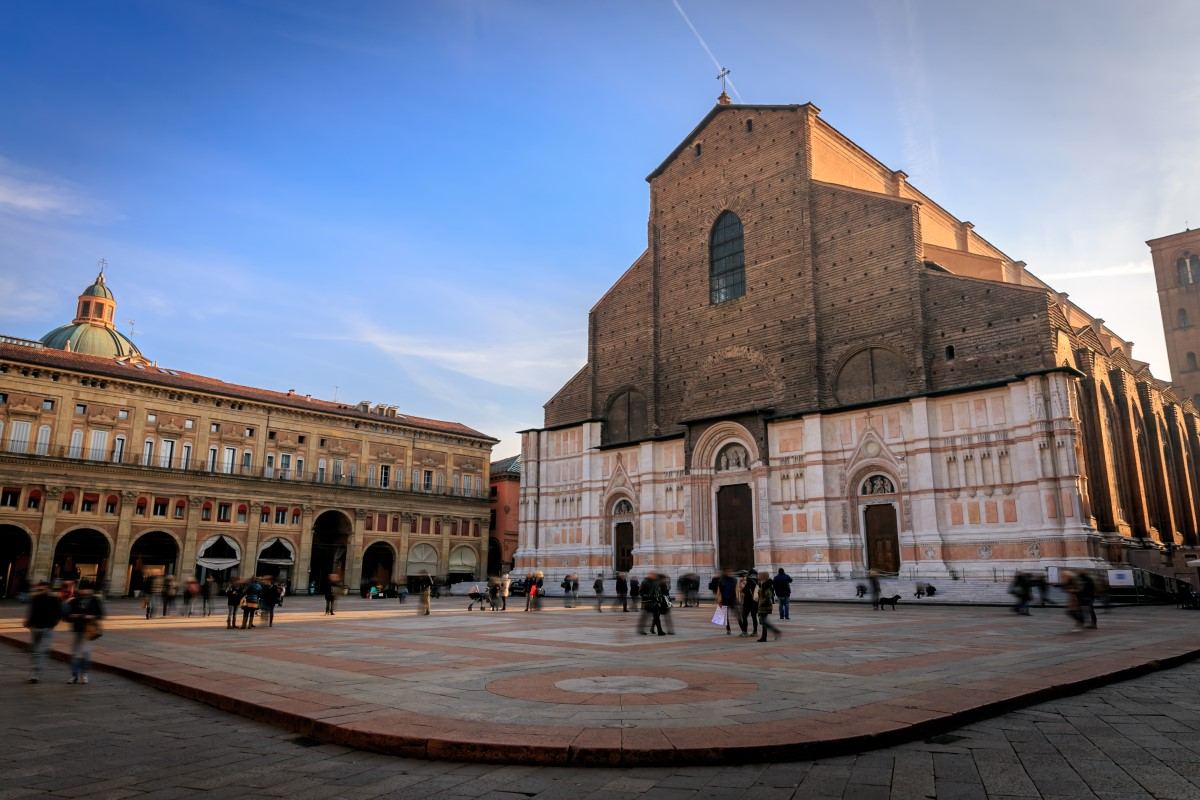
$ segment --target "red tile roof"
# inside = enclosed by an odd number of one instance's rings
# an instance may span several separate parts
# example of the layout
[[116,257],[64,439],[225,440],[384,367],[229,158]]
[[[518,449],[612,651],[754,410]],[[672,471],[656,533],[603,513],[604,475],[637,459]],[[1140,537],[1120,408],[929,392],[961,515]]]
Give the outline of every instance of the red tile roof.
[[221,380],[146,363],[140,367],[129,361],[93,356],[48,348],[23,346],[0,341],[0,358],[42,367],[74,370],[114,378],[221,395],[232,398],[266,403],[369,421],[390,423],[493,441],[498,440],[460,423],[425,418],[397,413],[397,417],[388,417],[375,413],[365,412],[353,405],[317,399],[289,392],[280,392],[228,383]]

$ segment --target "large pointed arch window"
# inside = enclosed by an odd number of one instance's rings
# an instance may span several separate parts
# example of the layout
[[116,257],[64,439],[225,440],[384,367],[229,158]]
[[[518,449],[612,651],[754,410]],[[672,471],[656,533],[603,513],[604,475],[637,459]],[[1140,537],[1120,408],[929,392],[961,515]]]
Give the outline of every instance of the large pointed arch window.
[[744,250],[743,227],[737,215],[730,211],[725,211],[718,218],[713,227],[710,239],[710,303],[716,304],[735,299],[745,294]]

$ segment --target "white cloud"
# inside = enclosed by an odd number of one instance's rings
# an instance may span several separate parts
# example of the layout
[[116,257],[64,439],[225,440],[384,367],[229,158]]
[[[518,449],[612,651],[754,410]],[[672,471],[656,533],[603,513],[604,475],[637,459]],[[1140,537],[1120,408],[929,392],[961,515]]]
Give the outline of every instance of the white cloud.
[[91,210],[91,204],[75,185],[63,179],[39,174],[32,170],[20,166],[8,159],[0,156],[0,210],[25,214],[77,216],[87,213]]

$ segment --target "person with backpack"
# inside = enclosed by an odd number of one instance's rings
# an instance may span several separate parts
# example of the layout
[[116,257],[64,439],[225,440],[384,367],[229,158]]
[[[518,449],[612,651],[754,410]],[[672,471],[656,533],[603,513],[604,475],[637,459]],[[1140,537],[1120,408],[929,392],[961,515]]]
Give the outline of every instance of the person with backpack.
[[593,584],[593,588],[596,599],[596,609],[598,613],[602,613],[602,605],[604,594],[604,582],[601,575],[598,574]]
[[772,612],[773,601],[775,597],[775,591],[774,584],[769,574],[765,571],[759,573],[755,595],[756,609],[762,633],[759,642],[765,642],[768,631],[772,632],[774,639],[778,640],[781,636],[780,630],[769,622],[768,618]]

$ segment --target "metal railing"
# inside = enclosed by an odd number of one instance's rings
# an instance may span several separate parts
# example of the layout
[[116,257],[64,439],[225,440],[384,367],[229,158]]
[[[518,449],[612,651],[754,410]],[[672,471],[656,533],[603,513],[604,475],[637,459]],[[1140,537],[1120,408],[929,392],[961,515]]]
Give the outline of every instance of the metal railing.
[[381,486],[379,480],[351,473],[333,473],[327,470],[296,470],[258,464],[231,463],[218,458],[215,462],[208,458],[187,460],[178,455],[166,459],[158,452],[147,456],[144,452],[116,451],[112,447],[102,450],[68,446],[39,447],[29,443],[23,449],[18,441],[0,452],[0,458],[26,460],[43,459],[60,463],[77,463],[92,468],[128,469],[133,468],[170,473],[248,478],[344,488],[389,492],[402,492],[480,500],[487,498],[484,489],[478,492],[450,487],[425,486],[422,481],[389,480],[387,486]]

